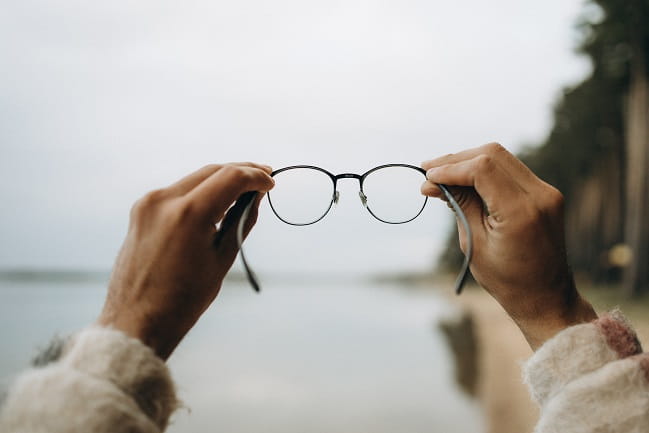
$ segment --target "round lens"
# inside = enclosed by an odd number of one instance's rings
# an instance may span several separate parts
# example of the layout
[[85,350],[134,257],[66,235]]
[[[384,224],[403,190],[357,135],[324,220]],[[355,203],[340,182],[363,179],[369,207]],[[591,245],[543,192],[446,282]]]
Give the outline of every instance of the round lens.
[[332,179],[326,172],[312,168],[301,167],[287,169],[274,174],[275,186],[268,194],[269,201],[274,212],[284,222],[295,225],[306,225],[319,221],[329,210],[334,200],[334,184]]
[[387,223],[403,223],[411,221],[419,215],[423,209],[427,199],[420,192],[421,184],[425,179],[425,175],[413,167],[403,166],[389,166],[374,170],[365,176],[362,188],[367,201],[367,209],[378,219]]

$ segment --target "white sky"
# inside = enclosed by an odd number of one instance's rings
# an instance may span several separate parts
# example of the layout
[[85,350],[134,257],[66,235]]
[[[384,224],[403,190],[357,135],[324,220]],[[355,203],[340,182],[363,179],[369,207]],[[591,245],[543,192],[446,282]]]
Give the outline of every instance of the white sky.
[[[251,159],[278,167],[299,163],[317,164],[334,172],[350,171],[361,173],[378,164],[392,162],[418,163],[427,158],[496,140],[515,151],[523,144],[542,140],[550,125],[552,103],[563,86],[575,83],[588,73],[588,63],[572,53],[577,37],[574,28],[583,0],[519,1],[337,0],[151,1],[24,0],[3,3],[0,30],[0,267],[109,268],[123,238],[131,203],[149,189],[162,186],[207,163]],[[423,270],[431,266],[451,223],[444,205],[430,206],[422,218],[407,226],[393,227],[374,222],[358,202],[354,183],[341,186],[342,202],[319,226],[303,229],[281,225],[263,206],[262,219],[249,244],[250,261],[261,271],[390,271]]]

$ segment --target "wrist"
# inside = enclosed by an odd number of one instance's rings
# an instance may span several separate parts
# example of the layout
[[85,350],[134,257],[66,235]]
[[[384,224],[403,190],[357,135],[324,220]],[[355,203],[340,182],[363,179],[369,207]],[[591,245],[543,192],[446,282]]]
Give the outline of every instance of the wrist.
[[181,338],[175,338],[172,332],[167,332],[161,331],[160,327],[155,325],[152,320],[146,318],[123,310],[120,314],[112,314],[108,312],[103,312],[96,322],[101,326],[117,330],[128,336],[136,339],[153,350],[155,354],[163,360],[166,360],[174,350]]
[[542,311],[533,316],[524,318],[514,319],[524,335],[531,348],[535,351],[548,340],[566,328],[576,325],[591,322],[597,319],[597,315],[594,310],[591,304],[580,296],[575,290],[574,297],[568,301],[564,301],[560,306]]

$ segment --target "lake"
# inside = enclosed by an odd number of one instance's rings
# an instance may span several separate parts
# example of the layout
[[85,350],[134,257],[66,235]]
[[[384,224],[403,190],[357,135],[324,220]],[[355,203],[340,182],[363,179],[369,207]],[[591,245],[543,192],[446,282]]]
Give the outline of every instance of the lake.
[[[261,294],[256,294],[245,284],[227,280],[220,295],[172,356],[169,363],[185,407],[175,414],[169,432],[205,432],[360,433],[479,432],[483,430],[482,416],[477,403],[462,393],[454,384],[452,356],[436,324],[442,317],[453,314],[453,307],[433,291],[411,290],[351,278],[307,283],[295,278],[289,281],[267,280]],[[0,387],[5,390],[12,377],[26,367],[38,347],[44,346],[53,334],[65,335],[93,321],[103,303],[105,284],[102,279],[74,282],[0,281]]]

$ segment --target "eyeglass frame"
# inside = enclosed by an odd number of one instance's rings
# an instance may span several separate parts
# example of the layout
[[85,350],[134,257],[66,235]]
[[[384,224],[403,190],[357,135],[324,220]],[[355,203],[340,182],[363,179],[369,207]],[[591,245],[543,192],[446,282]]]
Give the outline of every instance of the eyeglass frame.
[[[469,268],[473,251],[472,230],[465,215],[460,206],[445,184],[437,184],[463,227],[467,240],[464,260],[454,286],[455,295],[460,295],[469,273]],[[392,167],[406,167],[414,169],[426,176],[426,171],[419,167],[407,164],[385,164],[369,170],[362,175],[351,173],[343,173],[335,176],[323,168],[307,165],[299,165],[284,167],[271,172],[270,177],[287,170],[298,168],[307,168],[319,170],[327,174],[332,178],[334,185],[334,196],[327,210],[319,219],[307,224],[295,224],[286,221],[276,213],[269,196],[269,202],[274,213],[282,222],[294,226],[303,226],[315,224],[323,219],[329,212],[336,199],[337,192],[336,188],[338,179],[349,178],[359,179],[362,194],[362,184],[365,177],[378,169]],[[262,290],[256,276],[249,265],[243,248],[244,226],[250,214],[253,204],[259,193],[255,191],[250,191],[243,194],[238,200],[238,204],[245,207],[238,222],[236,234],[240,257],[246,273],[247,278],[253,289],[258,293]],[[382,220],[375,215],[364,202],[364,205],[373,217],[382,222],[389,224],[401,224],[410,222],[419,216],[425,207],[428,198],[426,196],[423,206],[416,216],[407,221],[395,223]]]
[[359,181],[359,196],[363,205],[374,218],[384,223],[396,225],[397,224],[404,224],[412,221],[418,217],[423,211],[429,198],[424,196],[423,204],[415,216],[404,221],[394,222],[385,220],[376,215],[367,204],[367,197],[363,188],[364,180],[371,174],[381,169],[397,167],[402,167],[416,170],[425,174],[425,171],[419,167],[407,164],[384,164],[371,169],[361,175],[353,173],[343,173],[335,175],[320,167],[308,165],[298,165],[290,166],[275,170],[271,174],[272,177],[283,172],[295,169],[310,169],[319,171],[325,174],[331,179],[333,188],[333,194],[329,205],[323,214],[314,221],[306,223],[296,223],[288,221],[281,216],[274,207],[270,192],[268,195],[268,200],[271,208],[278,219],[287,224],[295,226],[305,226],[314,224],[322,220],[330,211],[334,204],[338,204],[339,194],[337,187],[339,179],[355,179]]

